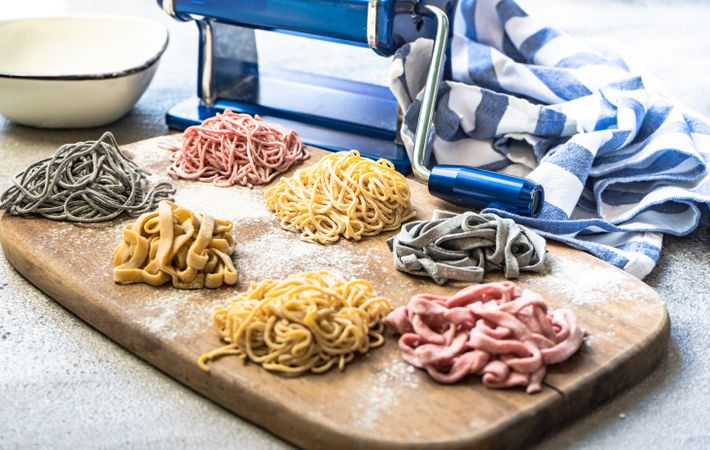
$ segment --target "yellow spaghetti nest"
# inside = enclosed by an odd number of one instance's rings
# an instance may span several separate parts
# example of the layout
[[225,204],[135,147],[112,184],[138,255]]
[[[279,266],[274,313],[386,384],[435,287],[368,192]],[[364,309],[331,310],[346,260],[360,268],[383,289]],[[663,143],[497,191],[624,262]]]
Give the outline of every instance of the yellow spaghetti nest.
[[218,335],[229,344],[203,355],[197,360],[201,368],[208,371],[207,362],[226,355],[235,355],[262,365],[267,370],[295,376],[307,371],[322,373],[337,365],[340,370],[353,359],[356,353],[363,353],[384,343],[384,318],[392,309],[389,300],[377,295],[370,283],[361,279],[346,280],[325,270],[291,275],[283,280],[268,280],[258,283],[252,283],[248,291],[240,294],[225,307],[216,308],[212,316]]
[[283,229],[300,232],[301,240],[329,244],[335,243],[342,237],[358,241],[364,236],[372,236],[381,232],[400,228],[401,224],[415,215],[411,208],[409,187],[404,176],[396,172],[392,163],[384,159],[374,161],[361,157],[358,151],[352,150],[348,152],[334,153],[323,158],[315,165],[298,170],[292,177],[283,177],[273,186],[266,190],[266,206],[277,214]]
[[234,244],[231,221],[215,219],[208,215],[202,214],[198,216],[189,210],[169,201],[161,201],[156,211],[143,214],[133,223],[123,227],[123,240],[115,250],[113,262],[113,278],[116,283],[133,283],[142,282],[155,286],[159,286],[171,280],[175,288],[216,288],[224,284],[233,285],[237,283],[237,273],[231,260]]

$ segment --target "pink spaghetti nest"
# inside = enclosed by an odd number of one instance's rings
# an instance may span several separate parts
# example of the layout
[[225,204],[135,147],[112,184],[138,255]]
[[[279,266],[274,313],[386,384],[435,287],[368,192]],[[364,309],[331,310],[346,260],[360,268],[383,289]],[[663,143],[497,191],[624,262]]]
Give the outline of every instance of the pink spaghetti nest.
[[238,114],[226,109],[226,112],[205,120],[202,124],[186,128],[183,137],[183,146],[172,155],[172,164],[168,173],[174,178],[211,182],[218,186],[232,186],[236,184],[247,186],[266,184],[278,175],[289,169],[295,162],[307,159],[309,154],[301,139],[295,131],[286,129],[278,125],[264,122],[257,116],[253,117],[247,114]]
[[505,388],[525,385],[528,393],[540,392],[547,365],[563,362],[576,352],[582,344],[584,332],[577,324],[576,316],[569,310],[563,309],[548,311],[547,306],[539,295],[527,290],[522,292],[514,283],[506,281],[472,286],[462,290],[450,298],[427,294],[414,295],[407,306],[398,308],[391,312],[386,319],[387,327],[401,334],[399,345],[405,360],[413,366],[427,370],[431,377],[442,383],[455,383],[469,374],[482,375],[482,381],[488,388]]

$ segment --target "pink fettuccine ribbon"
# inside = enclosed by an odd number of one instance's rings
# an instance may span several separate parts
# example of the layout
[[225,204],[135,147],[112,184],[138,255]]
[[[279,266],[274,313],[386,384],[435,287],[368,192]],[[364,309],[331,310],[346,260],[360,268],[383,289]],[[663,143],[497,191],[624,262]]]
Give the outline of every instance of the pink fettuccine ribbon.
[[425,369],[436,381],[443,383],[455,383],[469,374],[482,375],[483,384],[491,388],[505,388],[524,385],[528,393],[540,392],[547,365],[564,362],[580,348],[585,332],[578,326],[575,314],[568,309],[549,311],[541,296],[528,290],[522,291],[511,281],[470,286],[450,297],[422,294],[414,296],[406,306],[395,309],[386,318],[387,327],[400,334],[399,346],[406,361],[417,368]]

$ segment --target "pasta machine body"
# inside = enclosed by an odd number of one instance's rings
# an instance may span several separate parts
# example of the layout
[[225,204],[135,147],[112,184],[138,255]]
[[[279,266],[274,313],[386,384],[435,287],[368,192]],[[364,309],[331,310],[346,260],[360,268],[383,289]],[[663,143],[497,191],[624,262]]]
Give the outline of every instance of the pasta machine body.
[[[179,20],[195,20],[199,33],[198,85],[197,96],[174,107],[166,115],[170,128],[183,129],[227,109],[261,116],[268,120],[296,129],[307,144],[336,151],[357,148],[364,156],[390,159],[400,172],[410,172],[410,164],[406,153],[397,136],[399,116],[397,102],[387,87],[309,73],[259,67],[253,30],[257,29],[297,35],[348,45],[368,47],[382,56],[391,56],[398,47],[419,37],[433,37],[436,25],[432,18],[414,13],[417,1],[406,0],[158,0],[164,11]],[[427,2],[448,11],[452,11],[452,0],[432,0]]]

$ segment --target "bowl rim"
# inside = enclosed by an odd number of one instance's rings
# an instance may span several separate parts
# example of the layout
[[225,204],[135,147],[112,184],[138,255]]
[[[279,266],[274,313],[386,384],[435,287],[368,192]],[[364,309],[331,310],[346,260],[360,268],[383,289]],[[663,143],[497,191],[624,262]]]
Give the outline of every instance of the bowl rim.
[[114,19],[146,23],[160,27],[164,34],[164,39],[160,48],[155,54],[139,65],[130,67],[119,71],[111,72],[79,74],[69,74],[47,75],[22,73],[20,72],[16,73],[0,71],[0,78],[4,78],[34,80],[55,80],[59,81],[74,80],[97,80],[119,78],[145,71],[158,62],[166,50],[170,40],[168,28],[163,24],[157,21],[135,16],[104,14],[64,14],[60,15],[19,17],[5,20],[0,20],[0,26],[8,23],[55,19]]

